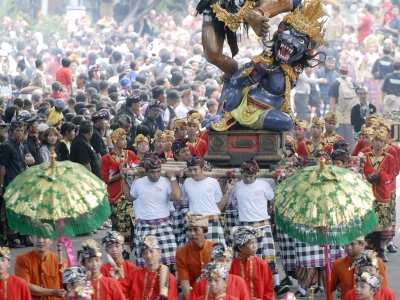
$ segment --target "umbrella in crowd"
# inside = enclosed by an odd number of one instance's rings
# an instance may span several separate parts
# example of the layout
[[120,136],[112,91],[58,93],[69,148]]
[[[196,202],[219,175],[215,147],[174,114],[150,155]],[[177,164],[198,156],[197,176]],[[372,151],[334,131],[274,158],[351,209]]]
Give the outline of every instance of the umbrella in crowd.
[[75,260],[73,254],[72,244],[69,237],[89,232],[101,226],[111,213],[107,197],[106,184],[81,165],[67,161],[55,163],[55,154],[50,163],[44,163],[30,168],[20,174],[10,183],[4,196],[6,203],[6,212],[10,228],[27,235],[36,235],[49,238],[59,238],[66,248],[69,265],[75,265]]
[[[358,237],[370,233],[378,223],[373,207],[374,198],[370,184],[357,173],[331,165],[326,165],[323,160],[319,166],[306,167],[286,179],[277,187],[274,200],[276,222],[278,227],[291,236],[311,245],[325,245],[326,271],[327,290],[330,291],[330,262],[328,252],[328,244],[342,245],[351,243]],[[330,293],[327,291],[327,299],[330,299]]]
[[44,163],[30,168],[19,175],[11,182],[4,196],[6,203],[6,211],[10,227],[22,234],[37,235],[50,238],[55,238],[60,236],[69,237],[89,232],[99,227],[110,216],[110,211],[105,184],[98,178],[81,165],[67,161],[61,162]]

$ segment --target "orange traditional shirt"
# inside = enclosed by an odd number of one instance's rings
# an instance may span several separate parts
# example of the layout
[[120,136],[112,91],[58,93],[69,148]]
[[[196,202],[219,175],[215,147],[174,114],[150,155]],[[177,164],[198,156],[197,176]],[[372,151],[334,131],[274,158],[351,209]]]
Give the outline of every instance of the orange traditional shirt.
[[189,280],[190,286],[194,285],[201,274],[202,269],[208,264],[211,258],[211,252],[214,242],[206,240],[204,245],[202,249],[198,249],[193,246],[191,242],[179,248],[176,253],[176,263],[178,278],[180,280]]
[[[350,270],[349,269],[353,262],[353,259],[348,256],[343,257],[334,261],[332,266],[331,281],[331,292],[335,291],[340,284],[341,288],[341,298],[345,300],[345,295],[352,289],[354,288],[355,284],[355,280],[354,276],[357,272],[358,268],[357,265],[354,269]],[[381,286],[387,286],[387,281],[384,262],[383,264],[382,259],[378,258],[379,273],[382,277],[382,281]]]
[[[53,289],[57,289],[61,288],[60,275],[60,271],[58,265],[58,258],[56,254],[50,251],[43,261],[36,251],[31,251],[20,255],[16,256],[15,271],[15,275],[23,279],[28,283],[39,286],[44,288]],[[48,296],[32,296],[32,299],[37,300],[55,300],[60,298]],[[64,259],[64,265],[66,265],[66,261]]]

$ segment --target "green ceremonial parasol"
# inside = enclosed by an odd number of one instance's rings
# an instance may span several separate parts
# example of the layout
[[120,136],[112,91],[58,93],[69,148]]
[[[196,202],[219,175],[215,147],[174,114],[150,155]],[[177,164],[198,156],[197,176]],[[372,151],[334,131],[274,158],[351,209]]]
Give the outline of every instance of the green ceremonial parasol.
[[276,223],[282,230],[291,236],[312,245],[331,244],[337,244],[342,245],[352,243],[357,237],[369,234],[378,223],[373,207],[374,198],[371,185],[358,174],[349,170],[331,165],[326,165],[322,162],[320,166],[305,167],[283,181],[276,189],[274,201]]
[[324,160],[318,166],[311,166],[298,171],[283,181],[276,189],[274,201],[276,225],[284,232],[291,236],[311,245],[324,245],[326,282],[327,290],[326,299],[331,300],[330,285],[330,262],[328,244],[342,245],[351,243],[358,237],[370,233],[378,223],[373,207],[374,198],[371,185],[358,174],[349,170],[331,165],[326,166]]
[[44,163],[30,168],[17,176],[9,185],[4,196],[6,203],[6,210],[9,226],[22,234],[37,235],[50,238],[63,237],[70,237],[89,232],[101,226],[102,222],[106,220],[111,213],[107,197],[106,185],[101,180],[81,165],[67,161],[57,163],[54,161],[50,163]]

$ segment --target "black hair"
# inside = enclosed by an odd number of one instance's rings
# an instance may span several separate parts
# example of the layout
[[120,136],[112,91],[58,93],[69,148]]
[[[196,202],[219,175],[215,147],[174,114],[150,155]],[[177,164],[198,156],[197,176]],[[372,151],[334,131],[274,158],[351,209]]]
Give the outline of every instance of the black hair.
[[24,103],[22,99],[20,98],[15,98],[13,101],[13,105],[14,105],[20,108],[23,108]]
[[159,96],[164,94],[165,92],[165,91],[164,87],[160,86],[154,86],[152,89],[152,97],[153,99],[157,99]]
[[79,103],[85,103],[87,99],[87,98],[86,94],[82,92],[78,92],[76,96],[75,97],[76,102]]
[[61,90],[62,86],[60,82],[56,81],[54,81],[51,86],[52,90],[56,92],[59,92]]
[[78,125],[86,119],[81,115],[77,115],[73,117],[71,121],[71,123],[72,123],[77,126],[80,126]]
[[68,68],[70,66],[71,62],[72,61],[68,58],[63,58],[61,61],[62,66]]
[[93,129],[93,122],[89,120],[83,120],[79,125],[79,132],[85,134],[86,134],[90,133]]
[[107,90],[109,86],[109,83],[107,81],[103,80],[99,82],[99,89],[102,90]]
[[172,72],[171,83],[172,85],[176,86],[183,80],[183,76],[181,72],[174,72],[173,74]]
[[77,130],[76,129],[76,125],[70,122],[66,122],[62,124],[60,128],[60,134],[64,136],[66,134],[69,132]]

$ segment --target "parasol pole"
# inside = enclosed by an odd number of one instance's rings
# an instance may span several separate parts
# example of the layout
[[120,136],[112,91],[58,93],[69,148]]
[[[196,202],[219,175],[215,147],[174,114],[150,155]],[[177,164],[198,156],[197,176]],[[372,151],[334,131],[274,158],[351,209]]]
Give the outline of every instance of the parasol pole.
[[[58,265],[60,276],[60,287],[63,288],[62,281],[62,276],[64,268],[65,268],[62,257],[62,246],[64,246],[66,253],[68,261],[68,266],[70,267],[75,265],[76,263],[71,239],[67,237],[63,237],[62,229],[64,225],[64,224],[63,220],[57,220],[55,226],[59,237],[58,238],[57,248],[58,256]],[[52,150],[50,156],[50,167],[52,168],[56,168],[56,153]]]
[[[330,276],[331,274],[330,262],[329,251],[329,246],[328,244],[324,244],[325,264],[325,270],[326,290],[326,298],[327,300],[331,300],[331,290],[330,292],[331,286]],[[320,169],[319,171],[322,172],[325,170],[325,159],[321,159],[320,161],[319,159]],[[323,231],[326,233],[326,230]]]
[[330,278],[331,272],[330,262],[329,251],[329,245],[327,244],[324,245],[325,259],[325,264],[326,290],[326,298],[327,300],[331,300],[331,282]]
[[60,288],[63,288],[62,281],[63,268],[62,251],[62,243],[60,242],[57,243],[58,262],[59,277],[60,283]]

